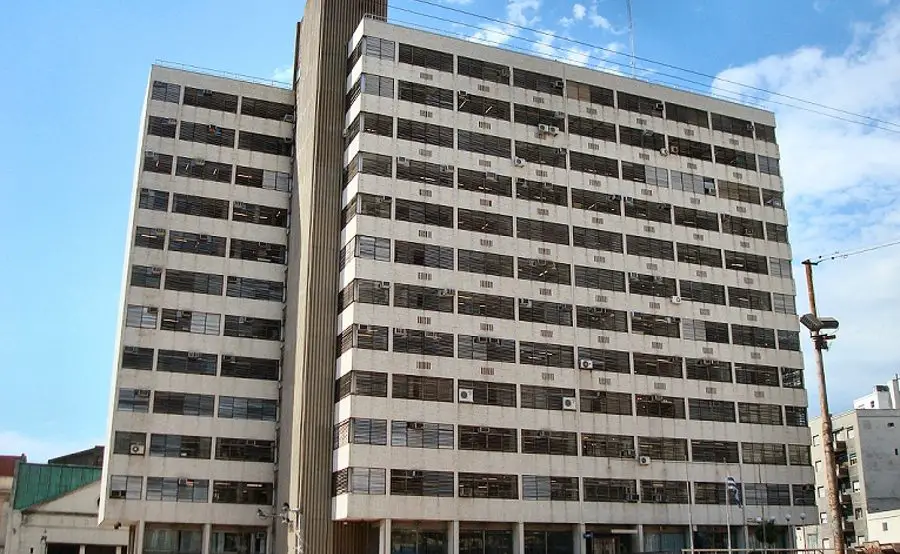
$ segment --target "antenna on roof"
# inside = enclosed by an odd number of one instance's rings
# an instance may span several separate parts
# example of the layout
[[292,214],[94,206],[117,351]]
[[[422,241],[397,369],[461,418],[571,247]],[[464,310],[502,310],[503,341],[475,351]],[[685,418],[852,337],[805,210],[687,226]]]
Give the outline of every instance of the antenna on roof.
[[636,76],[635,75],[635,40],[632,5],[632,0],[626,0],[630,46],[630,64],[632,77]]

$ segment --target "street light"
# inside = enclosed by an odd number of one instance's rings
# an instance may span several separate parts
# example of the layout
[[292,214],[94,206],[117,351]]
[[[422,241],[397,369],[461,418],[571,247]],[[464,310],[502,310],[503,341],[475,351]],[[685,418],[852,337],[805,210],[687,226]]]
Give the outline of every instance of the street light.
[[257,509],[257,517],[260,519],[279,519],[281,523],[285,525],[294,532],[295,543],[294,550],[294,554],[303,554],[303,545],[301,533],[301,526],[303,522],[303,516],[301,508],[291,508],[289,504],[285,502],[277,513],[267,513],[262,509]]

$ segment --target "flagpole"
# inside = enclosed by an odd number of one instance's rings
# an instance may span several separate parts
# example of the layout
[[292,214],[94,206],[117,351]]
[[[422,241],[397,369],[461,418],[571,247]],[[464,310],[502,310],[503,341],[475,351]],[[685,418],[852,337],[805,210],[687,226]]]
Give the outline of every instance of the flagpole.
[[726,475],[726,524],[727,544],[727,548],[728,554],[732,554],[732,539],[731,534],[730,511],[730,501],[731,491],[728,484],[728,478]]

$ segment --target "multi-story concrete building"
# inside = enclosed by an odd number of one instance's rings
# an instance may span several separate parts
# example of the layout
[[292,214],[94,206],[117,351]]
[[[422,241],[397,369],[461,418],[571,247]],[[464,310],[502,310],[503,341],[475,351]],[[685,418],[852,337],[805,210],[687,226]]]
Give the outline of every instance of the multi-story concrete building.
[[[900,381],[896,376],[888,385],[877,385],[871,394],[854,401],[855,410],[833,415],[834,445],[843,518],[842,526],[847,544],[861,545],[865,542],[883,537],[889,523],[884,513],[896,514],[900,507],[900,409],[893,407]],[[830,546],[830,537],[824,467],[824,453],[821,438],[821,417],[810,420],[812,435],[812,453],[816,482],[817,517],[803,530],[805,543],[811,547]]]
[[[139,151],[101,521],[134,528],[132,552],[222,552],[236,542],[251,551],[325,553],[549,553],[660,551],[691,546],[723,547],[753,544],[755,518],[775,519],[783,545],[786,523],[815,503],[786,217],[772,113],[677,90],[386,23],[384,0],[309,1],[298,34],[294,91],[155,66],[151,72]],[[740,481],[742,507],[726,498],[726,476]],[[289,526],[269,517],[286,503]]]

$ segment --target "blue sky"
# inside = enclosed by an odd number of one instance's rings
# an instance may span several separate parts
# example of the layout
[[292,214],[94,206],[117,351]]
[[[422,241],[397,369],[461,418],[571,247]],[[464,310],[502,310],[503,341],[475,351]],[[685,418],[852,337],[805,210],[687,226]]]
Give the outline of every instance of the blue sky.
[[[271,79],[290,64],[295,23],[302,14],[301,1],[268,0],[257,7],[229,0],[180,2],[54,2],[36,0],[9,5],[0,24],[0,72],[6,85],[0,88],[0,185],[7,208],[0,222],[0,256],[6,269],[0,278],[0,453],[27,452],[35,460],[102,441],[105,429],[127,218],[140,112],[150,64],[159,59]],[[900,107],[900,15],[891,0],[678,0],[633,0],[637,55],[745,83],[898,122]],[[900,236],[898,136],[785,108],[777,108],[796,258],[886,241]],[[624,0],[570,2],[557,0],[442,0],[450,6],[552,33],[548,36],[439,9],[411,0],[396,0],[390,17],[398,22],[424,24],[454,34],[499,40],[508,46],[616,70],[629,59],[609,53],[628,49]],[[830,355],[835,410],[848,408],[850,400],[893,374],[891,316],[900,306],[894,278],[900,268],[898,253],[885,250],[881,254],[821,268],[822,304],[850,328]],[[704,84],[686,86],[709,89],[710,80],[689,75]],[[426,13],[432,17],[414,16],[402,9]],[[646,73],[647,78],[667,80],[655,73]],[[440,22],[435,15],[460,23]],[[567,36],[583,44],[565,43]]]

